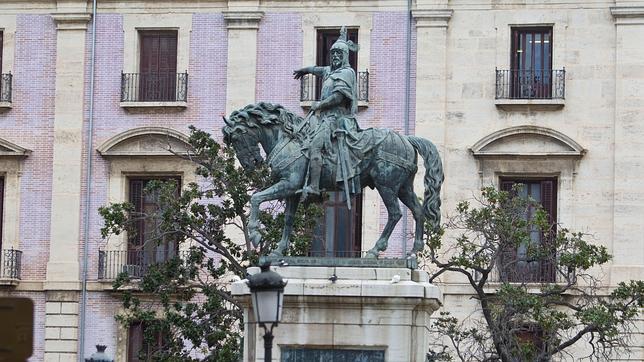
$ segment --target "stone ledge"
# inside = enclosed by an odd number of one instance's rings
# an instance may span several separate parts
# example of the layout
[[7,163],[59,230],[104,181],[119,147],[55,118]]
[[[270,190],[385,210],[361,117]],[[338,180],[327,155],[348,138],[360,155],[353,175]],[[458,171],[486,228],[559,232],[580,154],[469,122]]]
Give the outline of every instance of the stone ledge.
[[[358,100],[358,108],[361,109],[365,109],[369,107],[369,101]],[[310,109],[311,105],[315,102],[313,101],[300,101],[300,106],[305,109]]]
[[264,11],[223,11],[223,15],[228,29],[253,29],[257,30],[259,27],[259,23],[264,15]]
[[166,102],[120,102],[120,107],[121,107],[131,112],[142,112],[164,110],[175,110],[179,111],[187,108],[187,101],[168,101]]
[[565,104],[565,99],[495,99],[495,103],[496,107],[507,111],[519,111],[542,110],[546,111],[549,110],[557,110],[563,108]]
[[[317,297],[325,297],[329,298],[340,297],[357,298],[357,302],[364,303],[363,298],[392,298],[435,299],[437,303],[442,303],[442,294],[439,288],[427,282],[423,276],[426,272],[415,270],[413,274],[408,268],[356,268],[287,266],[270,268],[283,276],[288,282],[284,292],[286,296]],[[249,295],[250,291],[244,280],[231,284],[232,295],[239,296]],[[252,275],[260,272],[258,267],[250,267],[247,272]],[[335,280],[330,278],[335,275]],[[412,276],[418,280],[412,280]]]
[[20,282],[20,280],[19,279],[5,278],[0,278],[0,286],[4,286],[13,287],[17,286]]
[[0,112],[7,111],[10,109],[12,109],[12,103],[10,102],[9,102],[4,101],[0,102]]

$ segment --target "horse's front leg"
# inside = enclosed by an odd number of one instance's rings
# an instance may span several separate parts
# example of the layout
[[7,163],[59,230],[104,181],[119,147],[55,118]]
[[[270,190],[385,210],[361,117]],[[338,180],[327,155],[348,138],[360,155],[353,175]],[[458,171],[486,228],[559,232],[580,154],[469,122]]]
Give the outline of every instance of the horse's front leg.
[[263,202],[287,197],[293,195],[298,188],[289,180],[280,180],[279,182],[262,191],[256,193],[251,196],[251,210],[249,219],[248,230],[249,239],[256,248],[261,241],[261,234],[259,230],[259,207]]
[[290,235],[292,231],[295,217],[300,198],[297,196],[291,196],[286,199],[284,219],[284,226],[282,236],[276,249],[271,253],[277,255],[282,255],[288,250],[289,244]]

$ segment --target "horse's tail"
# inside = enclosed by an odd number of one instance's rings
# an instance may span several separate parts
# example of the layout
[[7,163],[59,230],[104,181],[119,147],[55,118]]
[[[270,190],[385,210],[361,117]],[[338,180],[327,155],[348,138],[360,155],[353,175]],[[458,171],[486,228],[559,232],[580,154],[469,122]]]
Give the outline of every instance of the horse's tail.
[[441,215],[440,208],[441,204],[440,195],[441,186],[444,179],[442,164],[437,148],[433,143],[426,139],[413,136],[407,136],[407,139],[415,149],[424,159],[424,166],[426,170],[424,178],[424,182],[425,190],[424,195],[423,208],[425,215],[429,220],[432,229],[436,230],[440,227]]

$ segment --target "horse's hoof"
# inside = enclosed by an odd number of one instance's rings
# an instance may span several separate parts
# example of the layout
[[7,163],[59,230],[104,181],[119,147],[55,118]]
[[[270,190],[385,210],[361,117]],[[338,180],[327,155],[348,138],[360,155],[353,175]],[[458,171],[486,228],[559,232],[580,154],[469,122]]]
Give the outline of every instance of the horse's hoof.
[[262,239],[261,233],[257,231],[250,233],[249,238],[254,247],[256,247],[261,244],[260,243]]
[[379,255],[378,254],[378,253],[371,250],[370,250],[366,252],[365,257],[365,258],[370,259],[377,259]]

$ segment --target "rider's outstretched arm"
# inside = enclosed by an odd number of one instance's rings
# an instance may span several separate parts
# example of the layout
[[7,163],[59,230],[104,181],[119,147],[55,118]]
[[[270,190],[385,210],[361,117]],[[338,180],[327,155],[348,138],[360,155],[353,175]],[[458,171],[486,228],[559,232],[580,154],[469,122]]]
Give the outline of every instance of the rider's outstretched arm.
[[313,74],[319,76],[324,76],[324,68],[326,67],[313,66],[309,66],[311,67],[306,67],[298,69],[293,72],[294,76],[295,79],[299,79],[306,74]]

